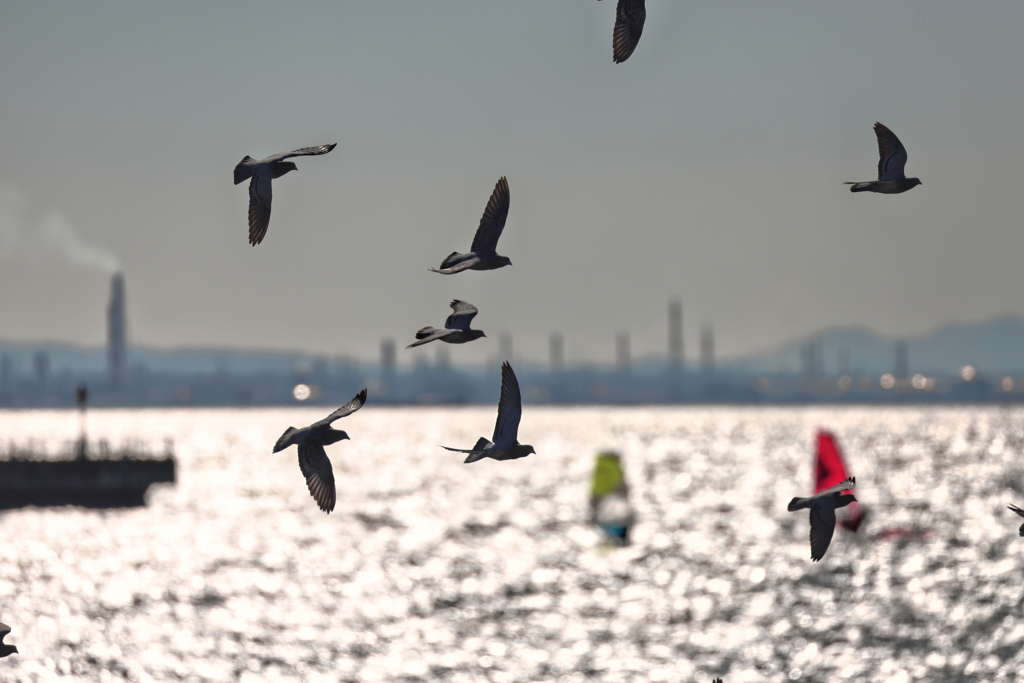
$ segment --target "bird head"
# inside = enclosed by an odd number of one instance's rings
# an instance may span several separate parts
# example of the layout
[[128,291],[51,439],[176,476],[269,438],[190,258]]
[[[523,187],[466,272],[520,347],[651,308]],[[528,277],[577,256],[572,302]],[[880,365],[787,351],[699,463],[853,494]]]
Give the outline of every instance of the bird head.
[[273,178],[275,179],[280,177],[291,171],[297,170],[296,164],[292,162],[276,162],[273,167]]
[[844,507],[857,500],[853,494],[844,494],[839,497],[836,506],[838,508]]
[[500,256],[499,259],[500,264],[503,266],[507,265],[510,266],[512,265],[511,259],[508,257],[504,256]]
[[350,440],[350,438],[346,432],[342,430],[331,429],[324,438],[323,445],[327,445],[336,443],[342,440]]
[[923,184],[920,179],[915,177],[916,178],[909,178],[908,180],[911,188],[912,187],[918,185],[923,185]]

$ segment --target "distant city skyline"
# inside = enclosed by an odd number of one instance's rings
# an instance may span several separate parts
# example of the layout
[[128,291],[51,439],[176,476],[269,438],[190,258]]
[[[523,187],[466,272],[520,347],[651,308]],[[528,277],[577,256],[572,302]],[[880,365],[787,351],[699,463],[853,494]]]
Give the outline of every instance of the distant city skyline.
[[[683,338],[683,306],[674,298],[666,305],[666,341],[664,349],[638,357],[632,353],[633,337],[626,329],[614,334],[615,357],[613,363],[587,357],[566,363],[563,334],[554,331],[549,337],[547,359],[519,355],[510,332],[499,332],[497,353],[489,356],[482,365],[496,366],[506,359],[557,372],[582,366],[613,368],[620,374],[662,372],[712,375],[719,371],[729,374],[788,374],[805,377],[889,373],[902,378],[921,372],[943,375],[957,374],[964,365],[980,365],[982,373],[1024,372],[1024,316],[1003,316],[971,325],[946,325],[923,336],[888,338],[864,326],[837,326],[739,357],[716,357],[714,326],[702,324],[696,358],[686,356]],[[305,372],[316,366],[339,365],[350,367],[378,366],[385,374],[407,369],[453,368],[451,349],[442,345],[400,356],[394,338],[381,339],[377,359],[361,359],[350,354],[318,354],[300,349],[278,350],[206,345],[187,347],[134,346],[127,341],[126,283],[120,273],[111,276],[109,299],[105,312],[107,338],[105,346],[79,346],[44,340],[16,343],[0,338],[0,352],[4,381],[29,372],[45,377],[50,371],[80,374],[106,373],[114,389],[127,372],[150,372],[178,374],[245,374]],[[463,369],[481,366],[463,359],[453,365]]]
[[[893,339],[1024,312],[1018,263],[1024,249],[1018,181],[1024,92],[1014,87],[1024,52],[1016,28],[1024,24],[1024,5],[868,1],[849,6],[797,1],[695,3],[649,0],[643,40],[628,62],[615,66],[610,55],[614,3],[452,3],[439,7],[399,0],[386,4],[356,1],[339,6],[217,5],[127,6],[89,1],[54,12],[48,4],[10,5],[0,30],[5,106],[0,118],[0,340],[104,345],[110,274],[125,272],[128,347],[232,347],[378,359],[382,339],[394,339],[398,365],[409,367],[417,356],[403,348],[421,326],[435,323],[453,297],[474,302],[487,339],[449,351],[453,366],[496,357],[504,333],[520,357],[543,363],[556,333],[564,363],[615,363],[618,334],[627,333],[630,365],[667,352],[667,302],[682,302],[685,363],[697,368],[703,327],[713,326],[715,362],[748,356],[838,326],[865,326]],[[231,171],[240,159],[328,141],[338,149],[274,183],[274,229],[256,250],[247,245],[246,188],[231,184]],[[488,195],[500,176],[508,177],[512,204],[500,249],[515,265],[498,271],[441,277],[426,270],[471,240]],[[877,161],[874,121],[888,125],[910,150],[907,172],[925,183],[904,196],[851,195],[841,182],[871,178]]]

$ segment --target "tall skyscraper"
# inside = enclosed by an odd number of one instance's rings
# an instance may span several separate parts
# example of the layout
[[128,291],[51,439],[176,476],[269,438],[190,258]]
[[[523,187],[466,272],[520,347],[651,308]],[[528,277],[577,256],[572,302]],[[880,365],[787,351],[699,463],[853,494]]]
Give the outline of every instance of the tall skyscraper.
[[683,360],[682,309],[681,301],[674,300],[669,303],[668,313],[669,335],[669,362],[671,370],[678,370],[682,368]]
[[630,339],[628,332],[622,331],[617,334],[616,339],[616,367],[619,372],[624,373],[629,371],[631,362]]
[[706,374],[712,374],[714,370],[714,345],[713,328],[709,323],[702,327],[700,342],[700,354],[702,371]]
[[0,359],[0,389],[7,390],[10,388],[12,381],[12,364],[10,356],[5,353]]
[[381,344],[381,365],[383,374],[390,375],[394,373],[396,365],[396,348],[394,340],[390,338],[385,338]]
[[564,365],[564,339],[561,333],[556,332],[551,334],[549,341],[549,355],[550,369],[553,371],[560,371]]
[[126,324],[124,279],[122,274],[118,273],[113,276],[111,282],[111,291],[108,309],[108,370],[112,386],[116,388],[120,383],[125,363],[126,347]]

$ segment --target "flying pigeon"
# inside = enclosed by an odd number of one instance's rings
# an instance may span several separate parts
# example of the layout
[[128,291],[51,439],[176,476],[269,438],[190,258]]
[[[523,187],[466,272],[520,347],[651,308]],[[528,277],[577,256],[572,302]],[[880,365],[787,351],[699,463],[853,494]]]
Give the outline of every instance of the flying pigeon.
[[634,514],[628,499],[628,486],[625,480],[620,458],[615,452],[603,452],[598,455],[595,464],[590,500],[590,521],[600,527],[611,542],[622,547],[629,543],[629,531],[634,522]]
[[466,253],[453,252],[443,260],[439,269],[430,268],[431,271],[446,274],[457,273],[467,269],[480,270],[491,270],[512,264],[510,258],[496,254],[496,246],[505,224],[509,208],[510,198],[508,183],[506,177],[502,176],[497,183],[488,202],[471,246],[470,252]]
[[616,21],[613,32],[613,63],[622,63],[628,59],[636,47],[641,36],[646,16],[645,0],[618,0],[616,15]]
[[[1019,516],[1024,517],[1024,510],[1012,504],[1007,507]],[[1019,535],[1024,538],[1024,525],[1023,523],[1019,530]]]
[[3,638],[11,632],[11,627],[3,623],[0,623],[0,658],[6,657],[12,654],[20,654],[18,649],[16,646],[3,643]]
[[517,440],[517,433],[522,414],[521,397],[518,381],[510,364],[506,361],[502,366],[502,381],[497,420],[491,442],[481,436],[471,451],[441,446],[450,451],[469,454],[464,462],[468,464],[488,457],[498,460],[508,460],[521,458],[536,452],[532,446],[519,444]]
[[829,545],[835,530],[836,522],[835,510],[845,506],[857,500],[853,494],[841,494],[855,487],[855,477],[850,477],[836,485],[808,498],[794,497],[788,506],[788,511],[810,508],[810,540],[812,560],[817,561],[822,559]]
[[249,232],[249,242],[253,247],[262,241],[268,229],[271,211],[272,181],[298,168],[295,164],[283,160],[294,157],[326,154],[336,147],[337,143],[298,149],[291,152],[274,155],[258,161],[247,155],[234,168],[234,184],[238,184],[251,177],[249,192],[250,199],[248,216]]
[[336,490],[332,467],[323,447],[349,438],[346,432],[334,429],[330,426],[332,422],[353,413],[363,406],[366,400],[367,391],[365,388],[350,401],[323,419],[301,429],[289,427],[275,444],[272,452],[276,453],[292,445],[298,445],[298,458],[301,471],[306,478],[307,486],[311,495],[321,509],[329,514],[334,509],[336,501]]
[[898,194],[909,190],[914,186],[923,184],[918,178],[906,178],[904,174],[904,168],[908,158],[907,152],[900,140],[883,124],[876,122],[873,127],[877,137],[880,158],[878,166],[878,181],[852,182],[843,183],[851,185],[850,192],[862,192],[867,191],[886,194]]
[[486,336],[483,331],[470,329],[471,320],[478,314],[478,309],[471,304],[460,300],[454,300],[449,304],[453,311],[446,320],[444,329],[439,329],[429,326],[424,327],[415,333],[417,340],[405,348],[410,348],[422,345],[435,340],[439,340],[453,344],[462,344]]

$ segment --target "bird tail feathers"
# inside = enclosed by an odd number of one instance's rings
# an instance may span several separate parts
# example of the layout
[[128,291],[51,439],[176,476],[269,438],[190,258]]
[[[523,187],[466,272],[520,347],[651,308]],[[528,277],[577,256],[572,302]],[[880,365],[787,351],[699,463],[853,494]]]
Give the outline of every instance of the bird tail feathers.
[[417,331],[415,335],[417,339],[423,339],[433,334],[436,330],[435,328],[430,326],[426,326]]
[[863,182],[847,182],[843,184],[851,184],[850,192],[857,192],[870,191],[871,183]]
[[486,457],[487,453],[485,449],[493,443],[484,437],[480,437],[474,446],[472,450],[463,463],[470,463],[478,461]]
[[238,184],[248,179],[252,176],[252,169],[248,162],[254,161],[251,157],[247,155],[236,166],[234,170],[234,184]]
[[452,266],[458,263],[458,259],[456,257],[460,256],[459,252],[453,252],[443,260],[441,264],[441,270]]
[[292,435],[298,431],[295,427],[289,427],[277,441],[272,452],[276,453],[292,445],[291,439]]
[[788,511],[795,511],[800,509],[804,509],[810,507],[807,501],[809,500],[808,498],[794,497],[788,506]]

